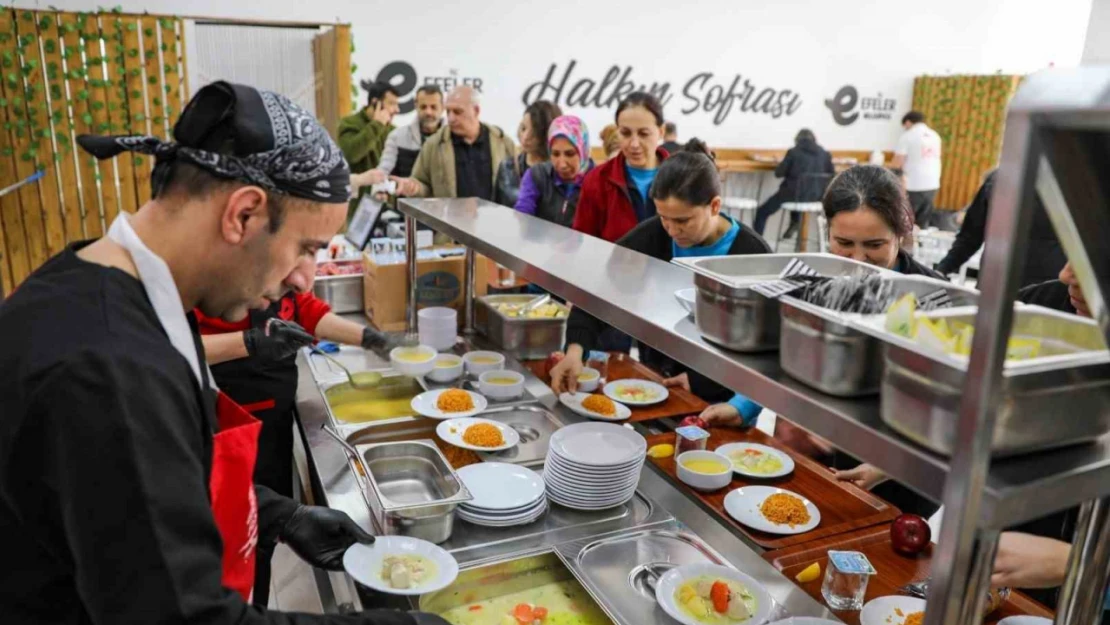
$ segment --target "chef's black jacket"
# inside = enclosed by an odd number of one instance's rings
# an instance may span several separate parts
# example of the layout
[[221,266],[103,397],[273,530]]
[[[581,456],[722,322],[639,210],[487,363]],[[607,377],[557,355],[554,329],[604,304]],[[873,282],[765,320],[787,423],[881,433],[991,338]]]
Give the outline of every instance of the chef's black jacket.
[[[0,307],[0,561],[0,624],[124,624],[182,623],[208,625],[271,623],[413,625],[411,616],[396,612],[349,616],[295,615],[264,611],[247,605],[237,593],[221,586],[221,539],[210,508],[209,489],[214,412],[204,409],[205,397],[186,359],[171,345],[140,282],[123,271],[83,262],[74,254],[80,243],[53,258],[24,282]],[[259,542],[273,541],[297,504],[259,487]]]

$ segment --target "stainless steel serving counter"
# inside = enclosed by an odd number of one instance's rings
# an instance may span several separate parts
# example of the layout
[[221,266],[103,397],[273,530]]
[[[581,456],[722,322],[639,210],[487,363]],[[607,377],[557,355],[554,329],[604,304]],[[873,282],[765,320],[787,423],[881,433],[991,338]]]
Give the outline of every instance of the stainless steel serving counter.
[[[781,615],[834,617],[820,604],[816,602],[761,558],[759,554],[652,468],[646,465],[640,479],[639,496],[623,509],[587,524],[559,528],[543,526],[522,539],[506,540],[457,520],[455,534],[445,546],[452,551],[464,569],[539,551],[554,550],[556,544],[571,544],[632,528],[659,525],[676,520],[694,533],[726,560],[764,585],[779,605]],[[298,469],[306,489],[306,498],[316,505],[326,505],[345,512],[366,529],[373,531],[369,510],[346,454],[321,428],[329,422],[327,406],[306,356],[303,352],[298,358],[299,373],[297,407],[305,448],[304,456],[298,458]],[[360,595],[351,579],[344,573],[325,573],[317,571],[317,584],[325,611],[353,611],[361,609],[368,594]],[[528,390],[564,424],[581,421],[580,417],[564,409],[545,385],[529,373]],[[348,351],[341,356],[345,363],[361,369],[383,369],[389,365],[373,355],[359,351]],[[349,315],[349,319],[364,322],[360,315]]]

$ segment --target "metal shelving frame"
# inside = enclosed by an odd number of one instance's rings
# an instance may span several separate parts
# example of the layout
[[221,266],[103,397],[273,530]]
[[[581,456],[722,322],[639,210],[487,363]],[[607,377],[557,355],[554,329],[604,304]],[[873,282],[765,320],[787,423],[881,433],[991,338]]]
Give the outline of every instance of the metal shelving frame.
[[[979,624],[1000,532],[1006,527],[1079,505],[1079,521],[1055,623],[1088,625],[1098,621],[1110,559],[1110,441],[992,461],[989,449],[1018,276],[1014,268],[1026,249],[1034,194],[1040,192],[1104,332],[1110,338],[1110,314],[1100,294],[1110,292],[1110,177],[1110,169],[1110,67],[1050,71],[1028,77],[1011,104],[987,234],[990,243],[981,268],[993,278],[983,284],[969,373],[969,384],[960,407],[959,442],[951,459],[931,452],[894,433],[880,419],[878,398],[842,399],[825,395],[791,379],[782,371],[777,354],[738,354],[705,342],[671,293],[693,283],[688,270],[493,204],[473,199],[401,199],[399,205],[411,233],[418,221],[468,247],[464,291],[470,304],[474,290],[473,261],[475,250],[682,363],[755,400],[932,499],[945,503],[944,521],[933,566],[926,625]],[[416,259],[409,239],[409,331],[415,331]]]

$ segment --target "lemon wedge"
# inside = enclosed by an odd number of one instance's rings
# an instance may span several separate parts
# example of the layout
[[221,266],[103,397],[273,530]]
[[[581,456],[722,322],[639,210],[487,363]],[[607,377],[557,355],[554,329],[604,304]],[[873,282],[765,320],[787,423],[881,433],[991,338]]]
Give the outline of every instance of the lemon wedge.
[[659,459],[671,457],[674,453],[674,446],[671,444],[660,444],[653,446],[647,451],[647,455],[653,458]]
[[799,573],[795,578],[800,583],[806,583],[814,581],[821,575],[821,568],[819,562],[814,562]]

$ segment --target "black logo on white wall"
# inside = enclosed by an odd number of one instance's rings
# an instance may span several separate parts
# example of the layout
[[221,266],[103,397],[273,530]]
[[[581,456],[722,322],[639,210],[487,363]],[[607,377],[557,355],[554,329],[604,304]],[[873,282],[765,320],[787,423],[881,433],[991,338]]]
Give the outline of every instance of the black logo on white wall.
[[[457,70],[450,70],[448,75],[444,76],[429,75],[418,78],[417,71],[410,63],[403,61],[393,61],[384,66],[379,72],[374,81],[391,83],[399,94],[399,102],[400,114],[405,114],[411,112],[415,109],[415,91],[419,85],[435,84],[440,86],[445,93],[461,85],[472,86],[477,92],[482,92],[483,78],[467,76],[460,77]],[[366,90],[370,85],[369,81],[362,81],[362,86]]]
[[831,111],[834,120],[838,125],[847,126],[853,124],[862,116],[866,120],[891,120],[896,108],[896,100],[892,98],[884,98],[880,91],[876,96],[860,98],[858,91],[853,85],[847,85],[839,89],[832,98],[825,100],[826,107]]

